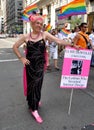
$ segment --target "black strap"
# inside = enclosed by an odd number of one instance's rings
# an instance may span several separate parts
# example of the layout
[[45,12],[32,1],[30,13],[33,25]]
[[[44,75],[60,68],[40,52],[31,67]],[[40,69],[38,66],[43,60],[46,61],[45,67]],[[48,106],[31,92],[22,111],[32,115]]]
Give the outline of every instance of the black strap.
[[88,49],[92,49],[92,47],[90,43],[88,41],[85,36],[81,34],[79,33],[82,37],[83,36],[84,40],[85,38],[86,44]]
[[88,41],[85,36],[81,34],[79,33],[82,37],[83,36],[83,37],[85,40],[87,45],[88,45]]

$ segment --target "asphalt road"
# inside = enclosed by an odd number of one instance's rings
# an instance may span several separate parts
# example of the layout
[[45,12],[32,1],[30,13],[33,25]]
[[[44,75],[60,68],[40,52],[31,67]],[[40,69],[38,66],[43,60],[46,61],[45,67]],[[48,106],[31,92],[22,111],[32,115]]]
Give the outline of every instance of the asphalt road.
[[[55,71],[52,67],[52,71],[46,72],[44,78],[43,86],[42,91],[42,97],[41,102],[42,100],[42,105],[39,109],[39,113],[43,118],[44,122],[41,124],[36,123],[34,119],[31,115],[28,109],[27,105],[26,100],[23,94],[23,90],[22,77],[23,67],[22,63],[18,60],[14,53],[13,54],[12,46],[16,39],[11,39],[6,38],[8,39],[0,39],[0,130],[81,130],[81,126],[82,127],[87,124],[94,122],[94,68],[90,68],[90,74],[89,76],[87,88],[83,90],[79,89],[73,90],[73,95],[70,113],[70,115],[68,114],[70,97],[72,89],[63,89],[59,88],[61,76],[61,71]],[[59,66],[61,69],[62,63],[62,59],[59,59]],[[20,50],[23,55],[23,51],[21,47]]]

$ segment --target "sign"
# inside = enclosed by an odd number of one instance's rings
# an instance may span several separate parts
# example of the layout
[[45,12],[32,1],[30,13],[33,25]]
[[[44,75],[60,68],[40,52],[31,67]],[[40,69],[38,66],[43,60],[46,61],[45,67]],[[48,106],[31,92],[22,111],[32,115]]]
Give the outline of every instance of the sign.
[[70,47],[66,47],[64,56],[64,60],[62,68],[62,72],[61,79],[60,88],[80,88],[82,89],[87,87],[88,75],[89,75],[90,65],[92,53],[92,50],[84,49],[82,49],[78,50]]

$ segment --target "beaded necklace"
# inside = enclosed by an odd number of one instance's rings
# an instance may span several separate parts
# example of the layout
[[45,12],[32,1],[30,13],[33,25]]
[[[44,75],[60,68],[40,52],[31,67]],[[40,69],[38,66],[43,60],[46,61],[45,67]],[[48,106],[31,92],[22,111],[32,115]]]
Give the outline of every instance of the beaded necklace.
[[41,32],[39,33],[38,34],[36,37],[32,37],[32,34],[31,36],[32,33],[30,33],[30,37],[35,40],[36,39],[40,36]]

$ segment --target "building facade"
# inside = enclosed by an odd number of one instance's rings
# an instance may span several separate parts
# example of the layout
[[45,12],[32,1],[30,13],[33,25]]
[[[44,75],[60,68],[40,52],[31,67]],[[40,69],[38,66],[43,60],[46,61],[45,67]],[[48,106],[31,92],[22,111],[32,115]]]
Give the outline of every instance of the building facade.
[[58,20],[57,14],[59,13],[61,6],[65,5],[73,0],[0,0],[0,28],[1,32],[12,34],[14,33],[18,34],[19,33],[27,33],[31,31],[31,29],[30,24],[21,20],[22,12],[23,8],[24,8],[29,5],[36,3],[39,9],[41,15],[42,13],[42,15],[46,14],[47,16],[44,21],[44,24],[46,24],[50,23],[52,27],[53,28],[58,27],[56,26],[62,27],[64,23],[68,21],[69,19],[77,17],[81,18],[81,22],[88,22],[89,27],[88,31],[91,32],[92,28],[94,28],[94,0],[86,0],[87,15],[77,16],[73,16],[66,19],[60,20]]
[[3,16],[0,16],[0,34],[4,33],[4,23]]
[[87,0],[87,7],[88,13],[87,17],[88,27],[88,31],[91,32],[91,31],[94,27],[94,0]]
[[23,33],[23,21],[21,19],[21,14],[22,16],[21,12],[23,9],[23,0],[5,0],[6,5],[5,3],[6,8],[5,13],[6,11],[6,18],[4,22],[4,24],[5,32],[9,34],[16,34]]
[[3,10],[3,5],[2,0],[0,0],[0,34],[4,33],[4,23]]
[[[61,7],[62,6],[72,1],[73,0],[28,0],[28,4],[27,2],[25,5],[24,3],[24,8],[28,5],[36,3],[39,9],[41,14],[44,15],[42,14],[46,14],[47,16],[45,19],[44,23],[47,24],[50,22],[50,23],[52,26],[52,28],[54,28],[60,25],[60,27],[62,27],[64,23],[68,21],[69,18],[65,19],[61,20],[58,20],[57,15],[58,14]],[[81,15],[77,16],[74,16],[70,17],[70,20],[72,18],[76,19],[74,18],[77,17],[81,18],[81,22],[87,22],[87,20],[90,26],[91,24],[91,28],[89,25],[89,30],[94,27],[94,20],[93,22],[94,18],[93,14],[94,12],[94,4],[93,0],[86,0],[86,2],[87,14],[85,15],[79,16]],[[24,25],[25,29],[24,28],[24,33],[30,32],[30,27],[29,23],[25,23]],[[24,0],[26,1],[27,1],[27,0]]]

